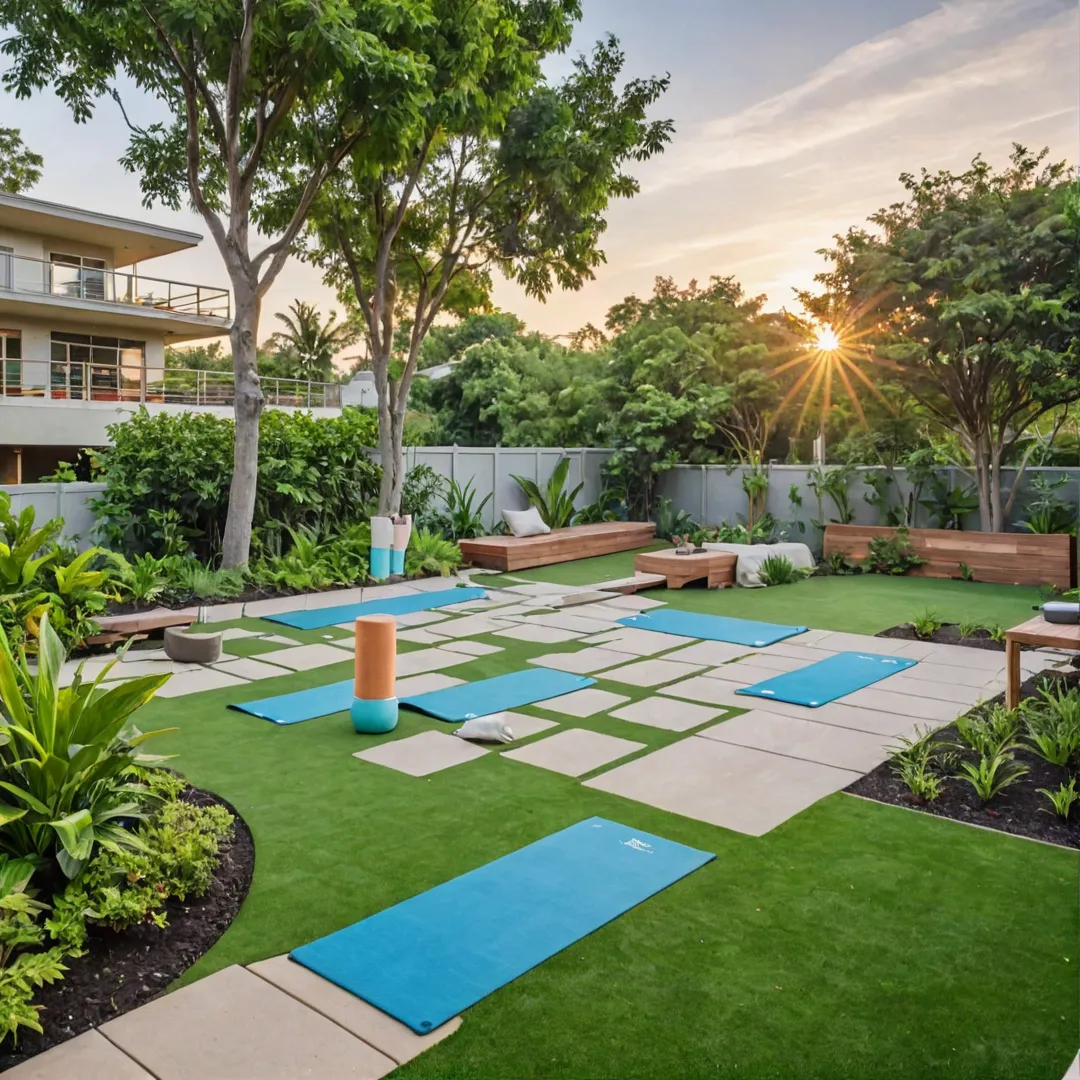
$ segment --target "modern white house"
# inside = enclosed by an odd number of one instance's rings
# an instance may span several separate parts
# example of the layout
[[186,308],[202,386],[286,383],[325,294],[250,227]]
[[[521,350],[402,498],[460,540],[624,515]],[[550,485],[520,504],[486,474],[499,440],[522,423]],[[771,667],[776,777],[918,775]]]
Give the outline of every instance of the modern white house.
[[[198,245],[201,235],[0,192],[0,484],[30,482],[53,471],[60,460],[70,460],[80,448],[107,445],[107,427],[138,409],[208,411],[231,416],[234,386],[231,374],[165,367],[165,346],[224,336],[230,327],[230,292],[225,288],[178,282],[144,273],[144,262]],[[304,408],[323,415],[340,415],[340,384],[265,378],[262,385],[269,407]]]

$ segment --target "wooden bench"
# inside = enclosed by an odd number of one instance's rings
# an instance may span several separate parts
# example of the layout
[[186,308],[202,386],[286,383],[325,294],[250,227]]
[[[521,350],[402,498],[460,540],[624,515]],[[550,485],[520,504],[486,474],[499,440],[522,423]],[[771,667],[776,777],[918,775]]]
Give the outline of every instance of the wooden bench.
[[198,608],[189,608],[176,611],[164,608],[156,608],[147,611],[115,616],[100,617],[96,619],[101,631],[88,639],[86,644],[107,644],[123,641],[130,637],[142,635],[154,630],[175,627],[189,626],[197,620]]
[[459,541],[459,546],[464,560],[473,566],[506,572],[544,566],[636,549],[648,545],[654,539],[655,525],[650,522],[605,522],[558,529],[543,535],[526,537],[494,536]]
[[1038,647],[1071,650],[1080,650],[1080,625],[1049,623],[1040,615],[1006,631],[1006,708],[1015,709],[1020,704],[1020,690],[1023,679],[1020,664],[1021,646],[1025,645]]
[[732,553],[707,551],[702,553],[679,555],[673,550],[637,554],[635,558],[635,572],[663,574],[669,589],[680,589],[692,581],[705,580],[708,589],[726,588],[735,586],[737,555]]
[[[909,529],[909,537],[914,552],[928,562],[910,571],[913,576],[940,578],[961,578],[960,563],[969,567],[976,581],[1024,585],[1054,585],[1066,590],[1076,586],[1076,543],[1073,537],[1062,534],[1000,533],[931,529]],[[830,524],[825,529],[824,556],[842,554],[857,563],[866,558],[870,539],[896,534],[893,528]]]

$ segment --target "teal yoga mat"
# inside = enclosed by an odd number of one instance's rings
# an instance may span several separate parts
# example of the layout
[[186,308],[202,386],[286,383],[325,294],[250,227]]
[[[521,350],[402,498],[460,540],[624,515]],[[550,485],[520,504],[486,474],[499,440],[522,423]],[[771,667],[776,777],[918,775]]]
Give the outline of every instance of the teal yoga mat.
[[[291,952],[292,959],[424,1035],[506,984],[714,859],[715,855],[594,816]],[[683,945],[689,950],[697,941],[684,932]]]
[[[229,704],[229,708],[249,714],[282,726],[295,724],[350,709],[354,695],[354,680],[349,680],[268,698],[248,702]],[[349,660],[349,653],[343,652],[343,660]]]
[[402,615],[434,609],[468,601],[485,599],[487,594],[483,588],[453,588],[430,592],[418,592],[408,595],[354,604],[341,605],[333,607],[263,616],[266,620],[303,630],[318,629],[350,621],[362,616],[379,614]]
[[788,626],[664,608],[619,619],[620,624],[645,630],[761,648],[805,632],[806,626]]
[[593,685],[597,680],[560,671],[543,668],[531,668],[488,679],[400,699],[400,704],[448,722],[456,722],[520,707],[575,691]]
[[737,695],[771,699],[812,708],[816,708],[880,681],[898,672],[914,666],[916,661],[900,657],[850,652],[843,652],[796,670],[785,673],[752,686],[736,690]]

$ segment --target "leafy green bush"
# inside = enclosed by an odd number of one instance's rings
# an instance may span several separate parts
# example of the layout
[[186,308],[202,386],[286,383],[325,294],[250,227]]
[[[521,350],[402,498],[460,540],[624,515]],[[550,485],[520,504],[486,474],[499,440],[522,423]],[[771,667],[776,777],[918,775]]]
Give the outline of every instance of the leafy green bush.
[[407,472],[402,486],[401,501],[401,513],[413,516],[414,524],[425,527],[434,512],[434,504],[443,494],[447,482],[428,465],[421,464],[415,466]]
[[682,509],[676,510],[672,501],[667,498],[660,498],[656,500],[654,518],[656,525],[656,535],[658,539],[669,539],[675,535],[682,535],[695,532],[699,527],[688,512]]
[[462,563],[461,553],[456,543],[445,539],[437,533],[424,529],[413,531],[405,559],[406,576],[435,575],[447,576]]
[[1036,754],[1053,765],[1066,766],[1080,759],[1080,692],[1060,687],[1053,690],[1043,687],[1036,698],[1029,698],[1023,703],[1022,712],[1026,744]]
[[128,723],[133,713],[150,699],[169,676],[144,676],[109,685],[102,684],[112,664],[105,668],[91,685],[81,679],[81,668],[70,688],[59,688],[59,675],[66,658],[64,647],[45,616],[41,625],[37,671],[30,672],[24,648],[16,652],[0,629],[0,714],[6,739],[0,744],[0,789],[11,802],[0,802],[0,848],[17,858],[28,857],[53,862],[66,877],[75,878],[101,845],[111,850],[141,846],[135,835],[119,823],[121,819],[138,820],[144,816],[146,789],[125,779],[121,773],[137,760],[136,748],[154,733],[142,734]]
[[862,565],[862,569],[867,572],[898,576],[906,574],[912,569],[928,561],[916,555],[906,527],[898,527],[893,535],[874,537],[869,541],[867,556]]
[[240,595],[244,588],[244,576],[242,571],[231,569],[216,569],[193,558],[180,558],[174,556],[165,561],[169,579],[165,592],[173,601],[185,601],[189,600],[214,601],[227,600]]
[[[101,478],[107,489],[95,504],[102,536],[109,547],[130,557],[147,551],[158,556],[185,553],[189,546],[204,562],[219,552],[233,468],[233,421],[201,413],[153,414],[144,411],[108,429],[112,445],[100,453]],[[366,519],[382,475],[367,451],[376,443],[377,421],[371,411],[347,408],[339,418],[314,418],[306,413],[266,410],[260,421],[259,473],[254,520],[255,538],[266,546],[287,528],[310,527],[321,534]]]
[[528,478],[512,475],[527,497],[531,505],[536,507],[543,521],[552,529],[563,528],[570,525],[575,513],[574,501],[585,485],[580,482],[571,492],[566,489],[571,459],[563,457],[555,468],[545,487],[541,489],[536,482]]
[[835,552],[827,555],[817,567],[817,573],[823,576],[851,576],[860,572],[860,567],[851,561],[842,553]]
[[927,609],[912,619],[910,625],[916,636],[921,639],[927,640],[933,637],[942,627],[942,623],[937,613]]
[[431,516],[431,527],[442,533],[445,538],[456,542],[463,539],[470,539],[485,535],[487,531],[483,519],[483,510],[493,497],[493,492],[487,494],[479,503],[475,505],[476,493],[471,478],[463,487],[451,479],[447,486],[444,507]]
[[362,583],[367,580],[369,568],[370,526],[367,522],[345,527],[340,534],[321,538],[309,529],[290,529],[286,531],[292,545],[283,552],[264,555],[250,565],[248,577],[258,585],[272,589],[302,591],[325,589],[332,586]]
[[763,560],[759,568],[759,577],[762,583],[767,586],[776,586],[792,584],[804,579],[805,574],[796,568],[790,559],[783,555],[770,555]]

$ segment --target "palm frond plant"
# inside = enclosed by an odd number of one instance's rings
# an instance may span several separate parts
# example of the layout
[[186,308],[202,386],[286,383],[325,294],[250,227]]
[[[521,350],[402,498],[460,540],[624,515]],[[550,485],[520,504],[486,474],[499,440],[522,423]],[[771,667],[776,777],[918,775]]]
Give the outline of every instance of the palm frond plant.
[[552,529],[567,527],[572,521],[575,511],[574,503],[584,486],[581,482],[571,491],[566,490],[570,464],[570,458],[563,458],[556,467],[544,488],[540,488],[534,480],[520,476],[512,475],[530,502],[538,511],[542,520]]
[[412,533],[409,546],[406,551],[405,570],[408,577],[427,575],[449,576],[462,562],[461,552],[456,543],[446,539],[436,532],[420,528]]

